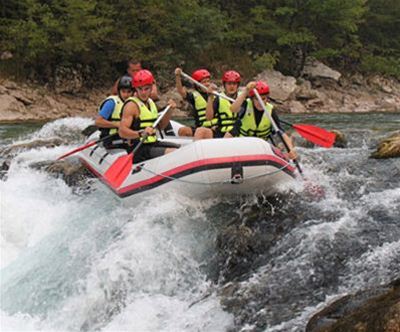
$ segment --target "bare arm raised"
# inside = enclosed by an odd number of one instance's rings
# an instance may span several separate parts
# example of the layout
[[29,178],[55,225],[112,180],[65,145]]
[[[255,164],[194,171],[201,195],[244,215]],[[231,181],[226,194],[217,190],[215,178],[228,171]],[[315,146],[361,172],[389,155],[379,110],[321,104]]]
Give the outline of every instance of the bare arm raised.
[[178,67],[175,70],[176,86],[178,93],[183,97],[181,98],[186,99],[187,93],[186,88],[182,86],[182,81],[181,77],[182,69]]
[[250,91],[255,88],[256,84],[257,83],[252,81],[247,84],[245,89],[232,104],[230,108],[231,111],[235,113],[238,113],[240,110],[241,106],[247,97],[249,92]]

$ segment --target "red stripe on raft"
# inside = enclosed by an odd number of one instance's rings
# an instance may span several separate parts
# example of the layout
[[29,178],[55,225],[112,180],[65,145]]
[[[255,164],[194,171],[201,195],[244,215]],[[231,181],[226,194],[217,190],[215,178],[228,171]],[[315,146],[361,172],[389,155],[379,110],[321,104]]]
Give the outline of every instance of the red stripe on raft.
[[[258,160],[272,161],[284,166],[288,163],[279,158],[272,155],[266,155],[257,155],[237,156],[233,157],[213,158],[195,161],[172,169],[162,173],[161,174],[165,176],[172,176],[177,173],[202,166],[209,165],[225,163],[239,162],[252,161],[260,161]],[[157,174],[156,176],[122,188],[116,191],[118,194],[122,194],[128,191],[131,191],[143,186],[150,185],[164,179],[164,177]],[[287,168],[290,172],[294,172],[295,168],[289,164]]]

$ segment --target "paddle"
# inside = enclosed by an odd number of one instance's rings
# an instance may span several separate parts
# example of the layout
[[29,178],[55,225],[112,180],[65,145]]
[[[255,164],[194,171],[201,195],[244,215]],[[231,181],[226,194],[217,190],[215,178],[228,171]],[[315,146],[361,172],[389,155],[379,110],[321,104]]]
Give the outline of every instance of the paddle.
[[[299,133],[302,137],[311,142],[317,145],[328,148],[332,147],[335,141],[336,136],[335,134],[324,129],[313,125],[297,124],[292,124],[282,120],[279,121],[286,124],[290,126]],[[183,72],[180,74],[185,78],[197,85],[201,88],[207,91],[207,87],[201,83],[195,80],[190,76]],[[236,100],[220,93],[213,91],[214,95],[232,102]]]
[[[148,136],[145,132],[136,147],[128,154],[120,157],[111,165],[109,169],[105,172],[104,177],[113,187],[119,187],[126,178],[130,172],[132,167],[134,155],[137,151],[142,145]],[[165,109],[159,116],[152,126],[152,128],[156,128],[165,115],[167,114],[171,106],[169,104]]]
[[113,134],[112,134],[100,139],[93,141],[75,149],[57,158],[57,160],[60,160],[71,155],[97,144],[110,138],[117,135],[117,133]]
[[[198,86],[204,90],[205,92],[208,91],[208,88],[204,85],[201,83],[197,81],[187,74],[183,72],[181,72],[181,75],[185,78]],[[236,101],[235,100],[229,97],[219,93],[215,91],[211,92],[216,96],[227,99],[228,100],[232,102]]]
[[288,125],[297,131],[302,137],[311,142],[315,144],[323,147],[328,148],[332,147],[334,143],[336,138],[335,134],[322,128],[316,126],[305,124],[292,124],[282,120],[279,120],[284,124]]
[[[269,121],[270,121],[275,132],[279,137],[284,145],[288,153],[289,151],[290,153],[290,149],[287,143],[283,137],[283,133],[281,129],[277,126],[274,120],[271,115],[266,108],[264,103],[261,97],[256,89],[253,89],[254,92],[257,99],[259,103],[262,107],[264,112],[264,115],[268,117]],[[296,164],[295,165],[301,175],[303,172],[298,161],[295,159],[292,161]]]

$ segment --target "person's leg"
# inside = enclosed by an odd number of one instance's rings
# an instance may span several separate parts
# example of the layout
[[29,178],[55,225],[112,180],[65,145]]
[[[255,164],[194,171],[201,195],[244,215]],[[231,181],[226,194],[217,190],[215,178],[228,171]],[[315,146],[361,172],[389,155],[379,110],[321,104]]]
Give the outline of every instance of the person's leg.
[[148,150],[149,148],[149,159],[156,158],[171,152],[175,151],[177,149],[174,147],[166,147],[163,143],[165,142],[156,142],[156,143],[149,145]]
[[213,138],[213,132],[211,129],[203,127],[200,127],[196,129],[194,136],[195,139],[208,139]]
[[193,132],[191,128],[189,127],[183,127],[179,128],[178,132],[178,136],[182,136],[191,137],[193,136]]
[[164,154],[166,154],[176,151],[176,148],[166,148],[164,152]]

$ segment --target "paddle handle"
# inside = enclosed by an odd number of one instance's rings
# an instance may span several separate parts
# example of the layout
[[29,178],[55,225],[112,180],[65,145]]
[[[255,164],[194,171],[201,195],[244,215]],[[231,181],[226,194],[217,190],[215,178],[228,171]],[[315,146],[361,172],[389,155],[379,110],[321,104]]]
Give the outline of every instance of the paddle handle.
[[[161,114],[160,112],[160,115],[157,120],[156,120],[152,126],[152,128],[156,128],[161,121],[168,112],[170,110],[171,106],[169,104]],[[147,138],[149,135],[146,133],[144,133],[141,138],[140,141],[130,154],[133,154],[134,156],[135,153],[141,146]]]
[[[253,90],[258,101],[262,107],[264,111],[264,115],[266,115],[270,121],[275,132],[277,133],[285,147],[288,153],[289,151],[290,153],[290,148],[289,146],[283,137],[283,134],[281,130],[277,125],[273,118],[269,113],[266,108],[264,103],[261,97],[256,89],[253,89]],[[292,161],[296,164],[295,165],[301,175],[303,172],[298,161],[295,159]]]
[[[182,76],[193,83],[201,88],[206,91],[208,91],[208,88],[204,85],[201,83],[197,81],[187,74],[183,72],[181,72],[181,76]],[[236,100],[234,99],[219,93],[215,91],[213,91],[212,94],[219,97],[227,100],[231,102],[233,102]]]
[[57,160],[60,160],[65,158],[66,157],[67,157],[92,146],[108,139],[112,137],[118,135],[115,133],[113,134],[112,134],[92,142],[88,143],[85,145],[77,148],[57,158]]

